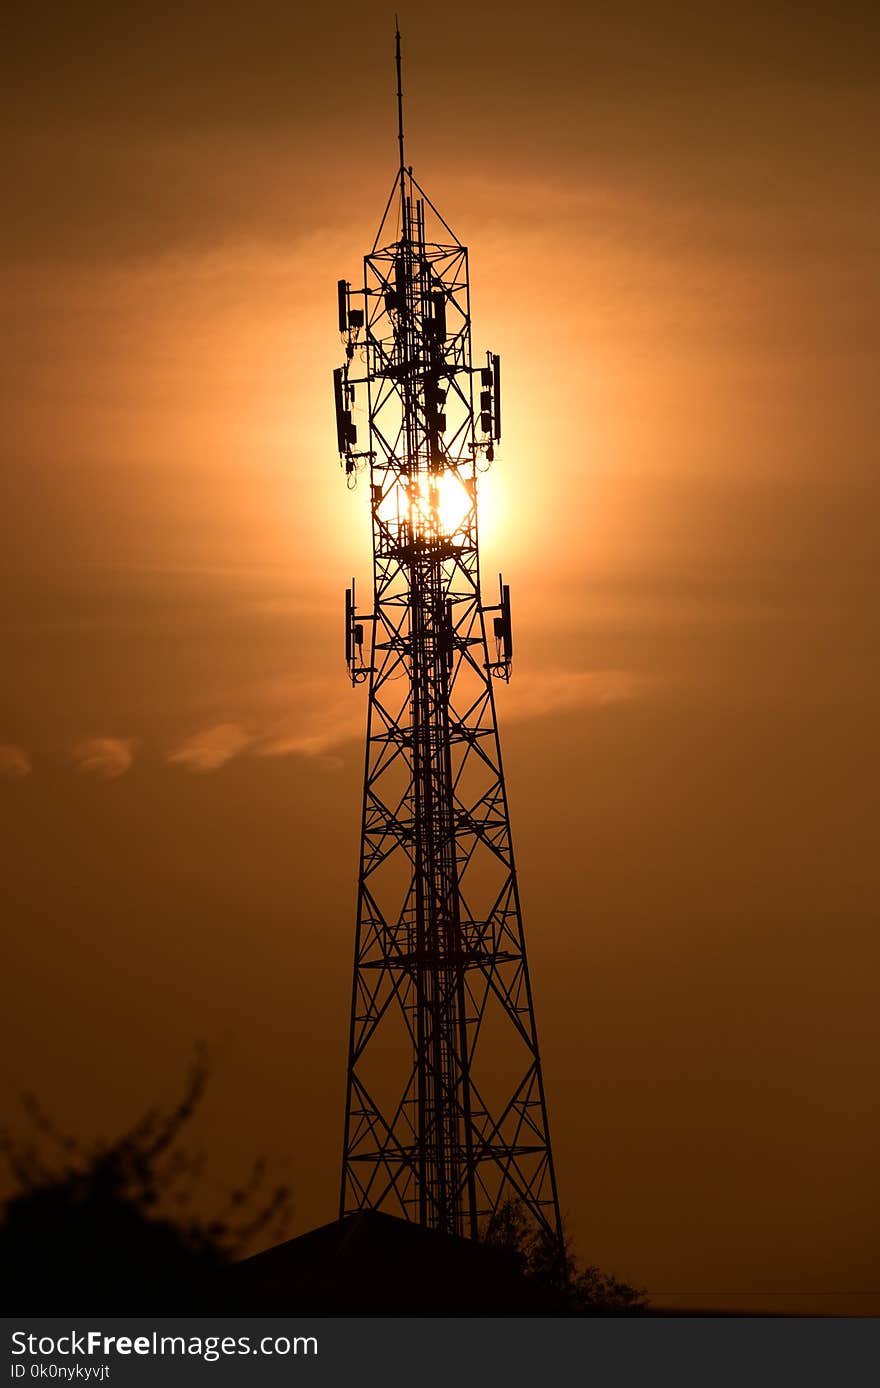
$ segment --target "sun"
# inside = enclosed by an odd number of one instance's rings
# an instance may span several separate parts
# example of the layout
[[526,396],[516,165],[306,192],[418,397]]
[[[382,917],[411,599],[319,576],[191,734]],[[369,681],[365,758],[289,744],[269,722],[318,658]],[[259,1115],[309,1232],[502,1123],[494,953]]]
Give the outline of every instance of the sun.
[[378,513],[379,519],[386,525],[405,526],[422,539],[446,539],[459,544],[463,544],[475,522],[475,482],[469,478],[462,478],[454,469],[449,468],[433,473],[422,473],[408,482],[399,477],[385,492]]
[[472,522],[474,505],[473,484],[465,484],[454,471],[447,469],[438,473],[420,477],[411,484],[409,507],[414,529],[420,534],[440,536],[451,539],[461,536]]

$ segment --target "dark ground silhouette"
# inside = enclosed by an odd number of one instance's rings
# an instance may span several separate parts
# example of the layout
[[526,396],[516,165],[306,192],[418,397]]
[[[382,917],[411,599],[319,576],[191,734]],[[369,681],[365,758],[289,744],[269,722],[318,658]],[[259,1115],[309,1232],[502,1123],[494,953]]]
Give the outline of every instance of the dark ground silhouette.
[[[285,1187],[267,1188],[264,1164],[258,1160],[246,1184],[232,1192],[222,1212],[207,1220],[192,1211],[203,1162],[180,1141],[208,1083],[208,1066],[198,1059],[181,1102],[167,1114],[154,1109],[114,1142],[84,1145],[56,1130],[32,1098],[25,1101],[32,1134],[25,1140],[3,1133],[2,1146],[16,1186],[0,1218],[0,1279],[8,1313],[51,1314],[312,1313],[326,1315],[621,1315],[645,1311],[645,1294],[595,1268],[579,1271],[568,1241],[564,1247],[534,1228],[524,1207],[508,1200],[476,1241],[447,1236],[380,1212],[366,1211],[280,1243],[289,1214],[289,1193]],[[245,1259],[244,1252],[261,1238],[274,1241],[264,1252]]]
[[211,1219],[192,1212],[192,1200],[204,1162],[179,1140],[199,1104],[208,1078],[208,1067],[201,1058],[194,1065],[184,1096],[170,1113],[152,1110],[113,1143],[96,1143],[88,1147],[57,1131],[30,1097],[25,1102],[33,1132],[27,1141],[3,1133],[2,1146],[16,1186],[0,1220],[0,1280],[7,1311],[76,1314],[96,1311],[120,1314],[167,1313],[216,1310],[223,1304],[224,1272],[262,1232],[279,1237],[288,1209],[288,1191],[282,1186],[266,1193],[264,1165],[257,1161],[246,1185],[231,1193],[225,1209]]

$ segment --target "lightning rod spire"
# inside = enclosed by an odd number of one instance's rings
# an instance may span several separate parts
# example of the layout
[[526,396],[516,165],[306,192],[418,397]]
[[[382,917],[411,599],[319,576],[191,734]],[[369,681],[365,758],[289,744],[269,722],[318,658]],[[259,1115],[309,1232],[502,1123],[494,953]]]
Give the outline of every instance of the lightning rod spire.
[[405,171],[402,76],[401,39],[397,15],[395,15],[395,55],[397,83],[398,138],[399,150],[400,177],[402,186]]

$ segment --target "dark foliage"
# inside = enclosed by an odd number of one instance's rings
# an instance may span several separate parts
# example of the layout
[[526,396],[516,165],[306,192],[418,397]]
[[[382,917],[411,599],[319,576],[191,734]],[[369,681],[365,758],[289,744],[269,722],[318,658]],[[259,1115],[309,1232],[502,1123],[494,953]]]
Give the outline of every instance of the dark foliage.
[[31,1097],[24,1100],[32,1131],[28,1140],[18,1140],[5,1131],[0,1142],[16,1186],[0,1220],[0,1268],[4,1305],[11,1311],[48,1314],[93,1312],[131,1314],[217,1309],[223,1270],[257,1234],[285,1220],[289,1194],[284,1187],[265,1193],[263,1163],[257,1162],[246,1186],[231,1193],[225,1210],[208,1220],[191,1213],[191,1207],[203,1161],[180,1145],[180,1137],[202,1098],[209,1073],[202,1056],[196,1059],[183,1099],[168,1113],[152,1110],[116,1141],[86,1146],[56,1130]]
[[[180,1140],[196,1111],[208,1081],[208,1066],[198,1057],[181,1100],[169,1113],[154,1109],[115,1141],[86,1145],[58,1131],[31,1097],[24,1100],[31,1131],[26,1140],[2,1133],[0,1143],[16,1186],[0,1217],[0,1279],[4,1306],[10,1314],[131,1314],[238,1313],[247,1289],[228,1271],[261,1233],[277,1240],[284,1235],[290,1196],[284,1187],[266,1191],[264,1163],[257,1161],[246,1185],[232,1192],[223,1211],[208,1220],[192,1212],[203,1164]],[[592,1266],[579,1271],[567,1237],[563,1244],[534,1226],[522,1204],[508,1200],[485,1229],[481,1242],[503,1254],[507,1267],[533,1286],[539,1313],[520,1308],[519,1314],[634,1314],[646,1309],[645,1294]],[[502,1266],[498,1290],[512,1287]]]
[[646,1293],[593,1266],[580,1269],[572,1249],[570,1237],[564,1233],[562,1243],[550,1232],[535,1225],[521,1202],[511,1199],[504,1202],[483,1231],[482,1242],[503,1252],[524,1277],[550,1289],[560,1297],[560,1302],[571,1315],[613,1315],[640,1314],[647,1309]]

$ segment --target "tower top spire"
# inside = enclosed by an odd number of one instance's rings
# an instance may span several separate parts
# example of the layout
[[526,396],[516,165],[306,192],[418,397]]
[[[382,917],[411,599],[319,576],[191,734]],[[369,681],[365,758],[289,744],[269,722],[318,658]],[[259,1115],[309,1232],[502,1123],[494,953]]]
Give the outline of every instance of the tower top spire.
[[395,15],[395,57],[397,81],[397,94],[398,132],[400,178],[402,183],[405,168],[402,79],[401,37],[397,15]]

